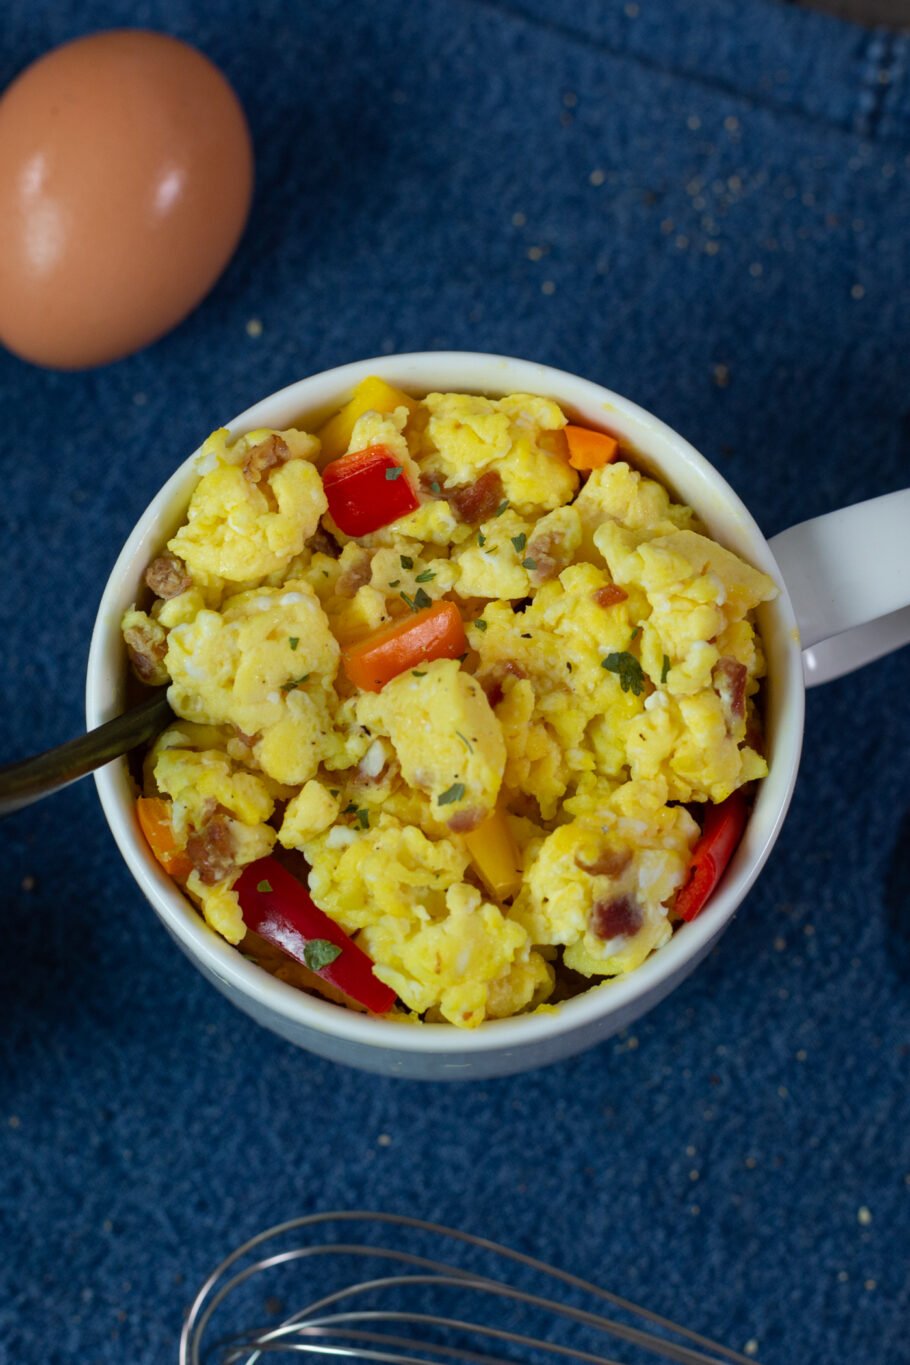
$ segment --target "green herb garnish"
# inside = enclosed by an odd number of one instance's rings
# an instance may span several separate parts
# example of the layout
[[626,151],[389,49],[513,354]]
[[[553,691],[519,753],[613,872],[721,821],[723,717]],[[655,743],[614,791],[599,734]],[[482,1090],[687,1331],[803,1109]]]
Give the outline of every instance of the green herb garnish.
[[403,467],[397,465],[385,469],[385,479],[389,481],[395,481],[403,472]]
[[471,743],[463,733],[459,731],[455,732],[465,745],[469,752],[473,753],[473,747]]
[[432,599],[425,591],[422,587],[417,589],[414,599],[415,607],[412,609],[417,610],[432,605]]
[[356,813],[359,825],[363,829],[368,829],[370,820],[369,817],[369,811],[364,808],[359,808]]
[[537,566],[537,561],[531,557],[527,557],[522,562],[522,567],[528,570],[536,570]]
[[337,798],[339,794],[339,789],[330,789],[330,796]]
[[477,539],[478,545],[482,547],[486,542],[486,537],[482,532],[478,531],[477,535]]
[[389,582],[388,586],[391,588],[399,587],[401,579],[397,579]]
[[473,623],[475,628],[481,631],[486,631],[488,627],[488,624],[485,619],[481,617],[476,619]]
[[295,689],[306,681],[311,674],[307,673],[295,679],[290,680],[281,685],[281,689],[286,694]]
[[272,887],[268,880],[263,879],[257,883],[256,890],[261,893],[268,893],[272,891]]
[[335,944],[325,939],[312,939],[304,946],[304,963],[312,971],[317,972],[334,962],[341,955],[342,949]]
[[434,494],[438,495],[441,491],[440,485],[438,481],[434,479],[430,485],[431,490]]
[[402,568],[410,570],[413,566],[413,560],[411,557],[404,555],[400,555],[400,561]]
[[289,643],[291,650],[295,651],[298,647],[299,643],[299,637],[289,637]]
[[499,517],[506,511],[510,504],[508,499],[504,499],[499,506],[494,514],[494,517]]
[[413,599],[402,590],[399,595],[409,608],[413,612],[418,610]]
[[617,674],[623,692],[632,691],[634,695],[639,696],[644,690],[644,675],[640,663],[634,656],[627,652],[611,652],[602,662],[602,667]]
[[663,655],[663,661],[660,681],[663,686],[666,683],[670,667],[670,661],[667,655]]
[[630,636],[630,644],[641,632],[641,625],[636,625],[632,632]]
[[352,802],[349,802],[348,806],[344,809],[343,814],[356,813],[357,809],[356,803]]
[[430,581],[436,576],[435,571],[427,569],[417,575],[415,580],[417,583],[421,583]]
[[412,676],[417,677],[422,677],[427,676],[426,671],[412,670]]
[[464,797],[465,788],[464,784],[460,782],[456,782],[436,799],[439,805],[451,804],[460,800]]
[[521,533],[511,538],[511,542],[518,553],[524,550],[526,543],[526,533]]

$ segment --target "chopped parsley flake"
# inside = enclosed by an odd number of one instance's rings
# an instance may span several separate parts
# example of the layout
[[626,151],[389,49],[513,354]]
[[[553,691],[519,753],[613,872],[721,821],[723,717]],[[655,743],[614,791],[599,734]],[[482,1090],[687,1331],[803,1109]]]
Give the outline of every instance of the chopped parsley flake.
[[423,677],[427,676],[426,671],[416,670],[412,670],[412,676],[417,677]]
[[477,535],[477,539],[478,545],[482,547],[486,542],[486,537],[482,532],[478,531]]
[[495,518],[501,516],[508,508],[510,504],[509,499],[504,499],[499,506],[494,514]]
[[366,808],[359,808],[356,813],[359,825],[363,829],[367,829],[370,823],[369,812]]
[[289,637],[289,643],[291,650],[295,651],[298,647],[299,643],[299,637]]
[[356,813],[357,810],[356,803],[352,802],[349,802],[348,806],[344,809],[343,814]]
[[268,893],[272,891],[272,887],[268,880],[263,879],[257,883],[256,890],[261,893]]
[[527,538],[525,533],[520,533],[510,539],[516,551],[520,553],[525,547]]
[[670,665],[670,661],[667,655],[663,655],[663,661],[660,681],[663,686],[667,681]]
[[520,637],[520,638],[527,639],[531,639],[533,634],[529,633],[522,633]]
[[391,588],[398,587],[400,584],[401,579],[397,579],[389,582],[388,586]]
[[434,479],[431,483],[430,487],[432,492],[437,495],[440,493],[441,489],[440,485],[438,481]]
[[307,680],[311,674],[307,673],[295,679],[290,680],[281,685],[281,690],[287,694],[301,685]]
[[531,557],[527,557],[522,562],[522,567],[528,570],[536,570],[537,566],[537,561]]
[[484,618],[480,617],[473,622],[475,628],[481,631],[486,631],[488,627],[488,624]]
[[460,782],[456,782],[436,799],[439,805],[447,805],[458,801],[463,798],[465,790],[464,784]]
[[304,961],[309,970],[317,972],[334,962],[341,955],[342,949],[328,940],[322,939],[312,939],[304,946]]
[[414,600],[402,590],[399,594],[403,601],[405,602],[412,612],[418,610]]
[[641,625],[636,625],[632,632],[630,636],[630,642],[634,640],[641,632]]
[[330,789],[330,796],[337,798],[339,794],[339,789]]
[[632,691],[634,695],[639,696],[644,690],[644,675],[639,661],[632,655],[627,652],[611,652],[602,662],[602,667],[617,674],[623,692]]
[[425,591],[422,587],[417,589],[414,599],[414,610],[425,608],[432,605],[432,599]]
[[413,560],[411,557],[404,555],[400,555],[400,563],[402,568],[410,570],[413,566]]
[[385,479],[389,481],[394,481],[403,473],[403,469],[401,465],[397,465],[385,469]]
[[465,745],[469,752],[473,753],[473,747],[471,743],[465,735],[459,731],[455,732]]
[[430,581],[436,576],[435,571],[427,569],[416,576],[416,582],[421,583]]

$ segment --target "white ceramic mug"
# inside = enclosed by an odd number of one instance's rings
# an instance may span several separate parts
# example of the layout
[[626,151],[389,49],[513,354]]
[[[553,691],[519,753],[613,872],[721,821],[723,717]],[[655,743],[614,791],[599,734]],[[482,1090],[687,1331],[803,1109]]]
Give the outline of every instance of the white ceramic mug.
[[[486,1023],[472,1032],[441,1024],[410,1026],[365,1016],[309,996],[270,976],[213,932],[156,862],[140,832],[125,758],[96,773],[99,795],[112,832],[135,879],[171,935],[204,975],[239,1008],[286,1039],[324,1057],[376,1072],[423,1079],[476,1078],[513,1073],[562,1059],[609,1037],[662,1000],[704,957],[745,897],[770,853],[789,805],[800,757],[805,686],[835,677],[910,640],[910,488],[799,525],[768,541],[723,477],[685,440],[645,410],[594,383],[536,363],[480,354],[443,352],[393,356],[357,362],[302,380],[261,401],[229,424],[234,436],[259,427],[309,427],[345,402],[358,381],[372,373],[419,396],[431,391],[473,391],[495,396],[518,391],[553,397],[576,421],[607,428],[635,451],[635,462],[695,508],[715,538],[773,577],[782,591],[758,612],[769,667],[764,689],[770,767],[738,850],[707,908],[635,971],[568,1001],[554,1011]],[[182,519],[197,476],[193,456],[186,460],[153,500],[129,538],[109,578],[95,623],[87,675],[87,722],[91,729],[122,710],[127,666],[119,626],[123,611],[140,596],[143,571]]]

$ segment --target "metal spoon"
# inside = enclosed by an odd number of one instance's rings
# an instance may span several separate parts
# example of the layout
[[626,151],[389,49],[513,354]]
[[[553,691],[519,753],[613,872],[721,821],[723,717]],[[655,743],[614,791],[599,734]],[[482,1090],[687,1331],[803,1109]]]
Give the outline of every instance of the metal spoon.
[[0,767],[0,816],[10,813],[57,791],[157,735],[173,717],[162,687],[136,707],[80,737],[33,757]]

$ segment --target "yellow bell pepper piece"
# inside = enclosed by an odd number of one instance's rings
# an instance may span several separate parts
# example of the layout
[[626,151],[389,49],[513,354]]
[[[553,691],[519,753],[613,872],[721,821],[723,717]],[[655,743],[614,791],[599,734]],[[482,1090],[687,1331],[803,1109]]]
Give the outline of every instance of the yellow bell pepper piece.
[[471,832],[464,835],[465,843],[478,873],[496,898],[502,900],[516,893],[520,889],[522,878],[519,856],[504,814],[501,809],[496,809],[484,822]]
[[346,453],[356,421],[366,412],[390,413],[400,406],[406,406],[410,412],[416,409],[417,401],[407,394],[375,376],[368,376],[357,385],[349,402],[323,424],[316,434],[322,443],[321,462],[333,460]]

